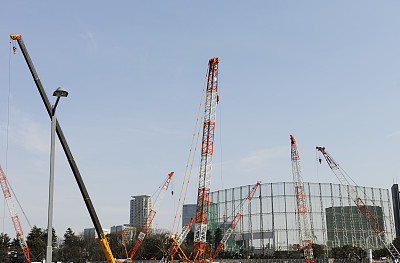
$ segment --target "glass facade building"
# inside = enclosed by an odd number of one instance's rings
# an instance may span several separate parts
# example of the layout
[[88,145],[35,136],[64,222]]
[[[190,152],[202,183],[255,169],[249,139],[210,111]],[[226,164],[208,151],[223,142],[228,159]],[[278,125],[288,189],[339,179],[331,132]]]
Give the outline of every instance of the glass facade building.
[[[274,251],[296,250],[300,240],[300,234],[296,211],[296,199],[293,182],[283,183],[264,183],[259,186],[251,202],[245,205],[240,212],[243,216],[227,244],[226,249],[237,251],[241,248],[245,248],[257,253],[270,253]],[[324,245],[329,248],[341,246],[348,244],[365,248],[381,248],[382,246],[375,233],[362,214],[355,205],[348,193],[349,186],[329,183],[309,183],[304,183],[308,211],[308,215],[313,243]],[[212,232],[221,227],[223,234],[229,226],[234,216],[239,212],[238,207],[241,202],[248,195],[253,185],[239,187],[212,192],[210,197],[209,228]],[[357,193],[383,229],[391,241],[395,236],[395,229],[393,223],[391,200],[388,189],[365,187],[357,186]]]

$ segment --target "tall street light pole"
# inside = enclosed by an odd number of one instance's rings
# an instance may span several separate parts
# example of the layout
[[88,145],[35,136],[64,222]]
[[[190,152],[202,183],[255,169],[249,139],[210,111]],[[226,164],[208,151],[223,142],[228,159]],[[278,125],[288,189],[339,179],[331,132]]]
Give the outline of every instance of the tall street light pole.
[[52,227],[53,211],[53,204],[54,182],[54,173],[55,151],[55,142],[56,120],[56,108],[61,97],[68,97],[68,92],[64,88],[60,87],[54,91],[53,96],[57,97],[55,104],[52,106],[51,119],[51,138],[50,161],[50,170],[49,189],[49,193],[48,216],[47,239],[46,263],[52,263],[52,233],[53,225]]

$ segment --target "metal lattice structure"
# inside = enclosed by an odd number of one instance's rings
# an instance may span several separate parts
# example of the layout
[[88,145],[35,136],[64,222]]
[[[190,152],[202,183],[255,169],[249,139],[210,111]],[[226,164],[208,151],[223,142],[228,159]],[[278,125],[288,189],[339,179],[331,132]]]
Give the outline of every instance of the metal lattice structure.
[[168,258],[171,258],[172,261],[174,256],[178,251],[179,249],[179,247],[186,238],[191,228],[194,221],[194,220],[192,217],[184,226],[181,230],[180,232],[177,236],[174,242],[172,242],[170,247],[168,250]]
[[0,168],[0,182],[3,193],[6,200],[7,204],[16,233],[17,238],[22,249],[24,253],[26,260],[30,263],[31,259],[29,254],[29,250],[20,222],[19,218],[14,205],[10,191],[8,186],[6,177],[1,167]]
[[[242,218],[229,239],[224,249],[226,251],[239,252],[242,247],[255,253],[266,254],[276,251],[297,250],[299,235],[299,227],[296,212],[297,206],[296,202],[295,183],[291,182],[278,182],[276,183],[264,183],[259,186],[252,201],[245,205],[241,210]],[[376,249],[383,248],[382,244],[348,194],[349,185],[303,182],[305,197],[307,201],[311,235],[313,243],[323,245],[329,248],[342,246],[347,244],[360,247]],[[252,186],[249,185],[212,192],[210,196],[210,202],[209,229],[214,233],[218,227],[224,232],[229,226],[233,219],[231,215],[237,213],[236,208],[248,194]],[[356,186],[356,190],[370,211],[384,230],[388,239],[394,239],[395,231],[393,224],[391,198],[388,189]]]
[[221,250],[225,247],[226,243],[236,227],[242,216],[240,212],[241,209],[242,211],[242,207],[248,202],[252,202],[251,201],[257,189],[261,182],[257,182],[257,183],[252,189],[248,196],[242,202],[236,210],[239,211],[236,215],[233,220],[229,227],[222,238],[215,251],[214,255],[212,259],[215,259]]
[[156,198],[154,206],[147,217],[146,221],[140,233],[139,234],[129,259],[132,259],[135,254],[140,246],[143,240],[150,229],[154,218],[158,209],[159,205],[169,186],[172,176],[175,172],[171,172],[163,184]]
[[291,143],[291,158],[292,168],[293,180],[295,187],[296,198],[297,208],[297,215],[299,224],[300,232],[299,230],[300,236],[301,245],[304,251],[305,262],[309,262],[313,263],[314,259],[312,245],[312,240],[310,228],[310,223],[308,218],[307,203],[305,194],[303,181],[301,173],[300,159],[295,139],[292,135],[290,135]]
[[209,61],[205,106],[202,145],[199,181],[195,222],[194,245],[192,255],[194,262],[199,262],[201,263],[205,261],[206,238],[209,210],[209,201],[211,178],[212,159],[215,127],[217,98],[218,82],[218,68],[219,58],[211,58]]
[[391,240],[387,238],[384,230],[378,222],[378,221],[371,212],[370,210],[358,193],[355,185],[350,182],[351,179],[339,165],[330,155],[325,149],[325,147],[316,147],[316,149],[322,153],[328,164],[331,169],[339,181],[343,184],[349,184],[348,191],[349,198],[351,198],[356,205],[359,210],[363,215],[368,223],[379,238],[383,244],[390,253],[393,259],[397,262],[400,258],[400,253],[393,244]]

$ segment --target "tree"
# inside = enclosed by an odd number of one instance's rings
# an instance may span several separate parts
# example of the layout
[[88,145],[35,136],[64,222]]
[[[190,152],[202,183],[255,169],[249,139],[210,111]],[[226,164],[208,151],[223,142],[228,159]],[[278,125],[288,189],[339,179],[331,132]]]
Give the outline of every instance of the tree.
[[42,229],[37,227],[34,225],[27,237],[27,243],[30,250],[31,257],[35,258],[37,261],[41,261],[45,258],[46,246],[46,241],[44,241],[44,234]]
[[10,254],[9,256],[10,262],[14,263],[15,262],[19,262],[19,258],[25,258],[24,254],[20,245],[20,243],[17,237],[15,237],[10,243]]
[[313,243],[312,245],[313,253],[314,258],[325,258],[325,254],[326,248],[324,245],[316,244]]
[[164,244],[166,241],[168,234],[164,233],[159,233],[157,234],[151,234],[146,236],[137,252],[136,253],[134,257],[134,258],[139,259],[149,259],[154,258],[161,259],[164,255],[166,251]]
[[332,256],[336,259],[347,259],[356,258],[360,260],[363,258],[364,258],[365,252],[365,251],[363,248],[351,246],[352,245],[343,245],[345,246],[332,248]]
[[11,242],[10,244],[11,239],[10,238],[6,233],[1,233],[0,236],[0,262],[9,262],[9,258],[8,253],[10,248]]
[[122,259],[126,257],[125,247],[124,247],[122,239],[122,236],[120,232],[113,232],[115,233],[108,234],[107,237],[110,247],[111,251],[112,251],[115,258],[120,258]]
[[82,256],[83,262],[92,261],[105,261],[106,259],[103,250],[99,241],[99,240],[95,239],[94,236],[88,235],[84,235],[82,232],[79,236],[80,241],[81,239]]
[[215,249],[217,248],[219,244],[222,239],[223,235],[222,237],[222,232],[221,228],[217,228],[215,231],[214,238],[214,243],[213,245]]
[[81,247],[82,242],[79,237],[75,235],[71,228],[68,228],[65,233],[64,235],[64,239],[59,250],[59,257],[62,261],[66,261],[79,262],[82,260],[82,245]]
[[[57,237],[56,232],[54,228],[52,228],[52,247],[55,248],[57,247]],[[46,228],[43,232],[42,240],[46,243],[46,248],[47,246],[47,240],[48,236],[47,234],[47,230]]]

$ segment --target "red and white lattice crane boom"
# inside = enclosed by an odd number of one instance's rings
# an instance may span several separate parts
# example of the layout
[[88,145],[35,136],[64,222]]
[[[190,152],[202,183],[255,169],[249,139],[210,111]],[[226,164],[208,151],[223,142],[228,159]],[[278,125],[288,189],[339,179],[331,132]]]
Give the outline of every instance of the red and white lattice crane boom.
[[184,226],[181,230],[181,231],[176,237],[174,241],[171,245],[168,251],[168,258],[172,258],[173,260],[173,256],[177,253],[180,248],[179,248],[182,243],[186,238],[191,228],[194,221],[194,220],[192,217]]
[[305,194],[304,185],[301,173],[300,159],[295,139],[292,135],[290,135],[291,145],[291,158],[293,179],[295,188],[296,199],[297,207],[297,214],[300,230],[300,238],[302,247],[304,251],[304,256],[306,263],[310,262],[314,262],[314,258],[313,254],[311,234],[309,222],[308,218],[307,205]]
[[194,245],[192,254],[194,262],[203,263],[205,260],[206,236],[208,220],[209,198],[210,193],[211,173],[213,150],[214,137],[216,114],[216,107],[218,98],[217,94],[218,88],[218,68],[219,58],[213,58],[209,60],[209,64],[207,84],[205,106],[203,132],[202,142],[201,159],[199,181],[195,222]]
[[152,209],[148,215],[145,223],[140,233],[139,234],[131,254],[129,259],[132,259],[135,254],[140,246],[143,240],[151,227],[152,223],[158,209],[160,203],[163,198],[165,193],[167,190],[174,172],[171,172],[163,184],[155,200],[154,205]]
[[245,204],[249,204],[252,199],[257,189],[261,182],[257,182],[257,183],[252,189],[249,194],[239,205],[235,210],[238,211],[227,231],[226,231],[219,244],[215,251],[214,255],[212,259],[214,260],[223,248],[225,247],[226,243],[233,232],[236,226],[240,220],[242,216],[241,211]]
[[0,182],[5,199],[7,201],[7,205],[10,213],[13,224],[16,231],[17,238],[26,258],[27,262],[31,263],[31,259],[29,253],[29,249],[21,226],[20,221],[15,208],[10,191],[8,186],[6,177],[1,167],[0,168]]
[[386,235],[383,229],[379,224],[368,208],[358,194],[356,186],[350,183],[351,179],[333,158],[329,154],[325,149],[325,147],[316,147],[317,150],[321,152],[328,164],[331,169],[335,175],[342,185],[348,185],[350,189],[345,188],[349,193],[350,198],[353,200],[357,207],[364,216],[385,247],[387,248],[390,253],[393,260],[399,262],[400,257],[400,253]]

